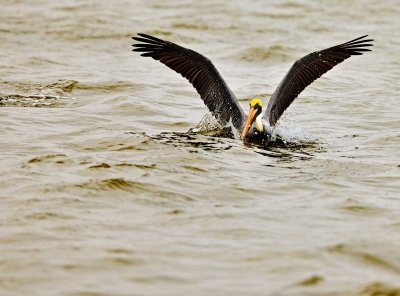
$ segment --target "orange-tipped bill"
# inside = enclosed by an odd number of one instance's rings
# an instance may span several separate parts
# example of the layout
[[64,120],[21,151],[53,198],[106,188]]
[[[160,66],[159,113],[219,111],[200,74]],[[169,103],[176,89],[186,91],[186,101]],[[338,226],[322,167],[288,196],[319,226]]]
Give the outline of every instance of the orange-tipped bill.
[[254,107],[251,107],[249,113],[249,114],[245,123],[241,136],[243,142],[244,142],[248,131],[250,127],[254,117],[256,113],[256,111]]

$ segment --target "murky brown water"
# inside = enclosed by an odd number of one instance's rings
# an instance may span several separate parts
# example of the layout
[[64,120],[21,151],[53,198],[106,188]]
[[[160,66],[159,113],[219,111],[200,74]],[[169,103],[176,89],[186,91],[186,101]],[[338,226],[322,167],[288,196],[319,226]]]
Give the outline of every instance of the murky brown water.
[[[0,12],[0,131],[0,295],[379,295],[398,295],[400,291],[400,120],[400,38],[400,1],[245,1],[32,1],[2,0]],[[285,114],[277,130],[285,143],[267,150],[243,147],[239,140],[187,134],[206,115],[206,109],[191,86],[177,74],[156,62],[131,52],[131,36],[138,32],[154,34],[199,51],[212,60],[246,108],[250,97],[268,98],[293,62],[304,54],[368,34],[375,39],[374,52],[349,59],[308,88]]]

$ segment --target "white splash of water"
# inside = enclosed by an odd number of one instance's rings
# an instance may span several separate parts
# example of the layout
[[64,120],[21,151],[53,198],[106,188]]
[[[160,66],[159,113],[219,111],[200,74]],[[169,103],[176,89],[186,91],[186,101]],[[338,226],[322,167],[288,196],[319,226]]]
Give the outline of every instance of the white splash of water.
[[310,135],[307,131],[304,130],[294,122],[280,121],[278,125],[275,128],[273,132],[273,136],[281,138],[283,141],[293,143],[298,143],[311,141],[312,139]]
[[222,129],[222,127],[217,121],[212,114],[208,113],[201,119],[201,120],[196,127],[190,130],[196,133],[205,133],[214,130],[218,129]]
[[194,128],[189,129],[189,132],[194,133],[205,135],[230,138],[234,137],[235,138],[239,138],[239,136],[238,132],[234,129],[232,124],[230,120],[225,127],[221,126],[216,119],[211,113],[207,113],[201,120],[198,125]]
[[[281,120],[274,128],[267,127],[270,131],[272,135],[272,141],[276,141],[278,138],[283,141],[287,143],[291,143],[295,144],[315,141],[308,132],[302,129],[302,127],[298,125],[293,121],[285,121]],[[230,128],[234,138],[236,139],[240,139],[240,135],[235,128],[233,128],[231,121],[227,124],[225,128],[220,125],[215,118],[211,113],[207,113],[201,120],[195,128],[191,128],[189,132],[197,133],[205,135],[209,135],[220,136],[224,134],[226,128]]]

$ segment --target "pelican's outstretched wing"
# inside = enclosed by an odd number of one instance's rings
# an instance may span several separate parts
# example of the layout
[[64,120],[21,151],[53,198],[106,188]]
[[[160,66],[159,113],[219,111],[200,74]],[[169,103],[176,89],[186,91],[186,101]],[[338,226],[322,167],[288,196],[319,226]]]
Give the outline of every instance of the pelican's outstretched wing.
[[309,85],[315,80],[334,67],[346,59],[353,55],[360,55],[367,51],[371,51],[367,47],[374,46],[368,42],[373,42],[373,39],[364,39],[369,35],[365,35],[345,43],[322,50],[311,53],[303,57],[295,62],[272,95],[269,101],[268,106],[263,118],[269,122],[271,126],[275,125],[278,120],[283,113],[298,95]]
[[195,88],[200,95],[205,104],[221,125],[225,126],[230,120],[234,127],[241,131],[246,116],[243,111],[238,101],[211,61],[202,55],[192,50],[180,46],[171,42],[162,40],[158,38],[145,34],[138,33],[138,37],[131,37],[135,40],[142,43],[137,44],[133,44],[133,51],[142,52],[141,56],[150,57],[161,62],[187,79]]

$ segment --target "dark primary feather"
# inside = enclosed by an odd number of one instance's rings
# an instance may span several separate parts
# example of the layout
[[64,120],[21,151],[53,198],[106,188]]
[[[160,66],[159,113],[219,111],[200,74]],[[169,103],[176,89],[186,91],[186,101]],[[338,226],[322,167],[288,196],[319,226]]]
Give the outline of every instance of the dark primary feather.
[[236,98],[214,66],[209,59],[194,51],[180,46],[171,42],[162,40],[158,38],[145,34],[139,33],[137,37],[131,37],[135,40],[142,43],[133,44],[133,51],[142,52],[141,56],[150,57],[161,62],[187,79],[193,85],[212,114],[217,118],[218,122],[224,126],[231,120],[234,127],[241,131],[244,121],[246,117]]
[[322,50],[311,53],[296,61],[280,83],[271,97],[266,111],[263,117],[266,120],[268,120],[271,126],[275,125],[278,120],[283,113],[298,95],[309,85],[315,80],[334,67],[346,59],[353,55],[360,55],[367,51],[371,51],[367,47],[374,46],[368,42],[370,42],[374,40],[365,38],[369,35],[365,35],[345,43]]

